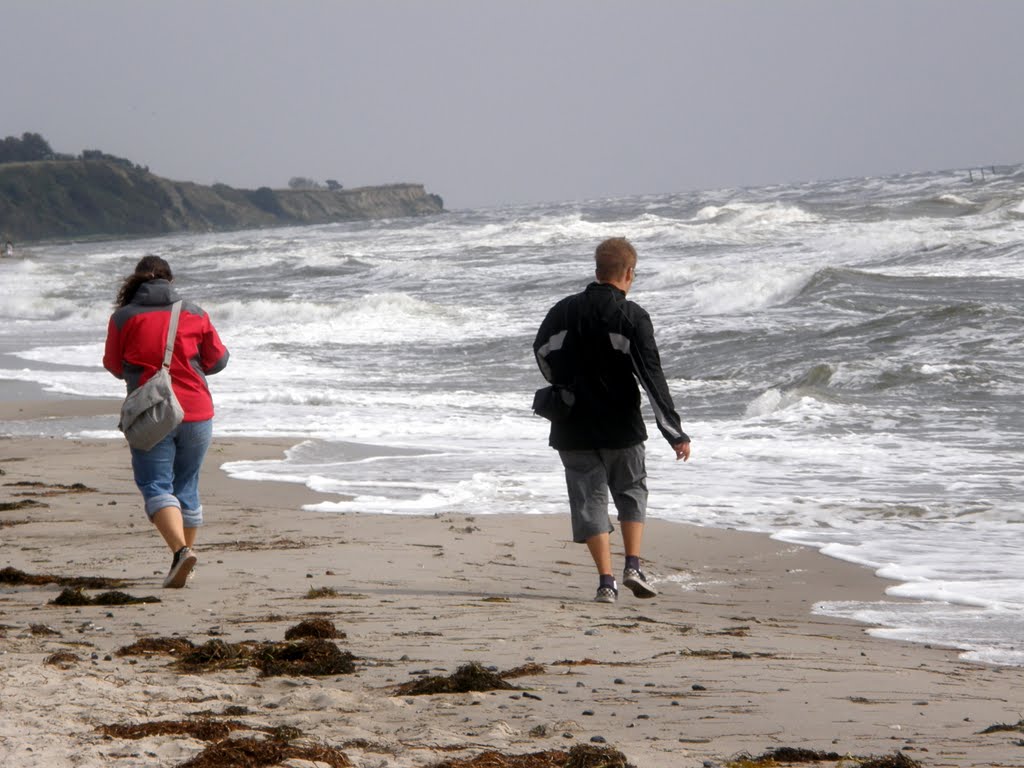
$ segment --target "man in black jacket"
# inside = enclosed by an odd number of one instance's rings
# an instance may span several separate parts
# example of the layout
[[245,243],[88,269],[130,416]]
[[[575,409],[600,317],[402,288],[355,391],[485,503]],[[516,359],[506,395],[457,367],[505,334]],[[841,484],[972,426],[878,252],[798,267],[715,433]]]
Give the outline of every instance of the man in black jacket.
[[533,348],[541,372],[550,383],[568,389],[575,398],[567,418],[551,423],[549,445],[557,450],[565,468],[574,542],[586,543],[599,572],[598,602],[614,603],[619,592],[612,572],[610,534],[614,529],[607,514],[609,489],[622,529],[626,560],[622,582],[639,599],[658,595],[639,566],[648,492],[644,459],[647,434],[640,408],[639,382],[647,393],[659,429],[680,459],[689,460],[691,440],[682,429],[662,370],[649,313],[625,298],[635,278],[637,255],[632,245],[622,237],[602,241],[595,251],[596,280],[582,292],[562,299],[547,314],[537,334]]

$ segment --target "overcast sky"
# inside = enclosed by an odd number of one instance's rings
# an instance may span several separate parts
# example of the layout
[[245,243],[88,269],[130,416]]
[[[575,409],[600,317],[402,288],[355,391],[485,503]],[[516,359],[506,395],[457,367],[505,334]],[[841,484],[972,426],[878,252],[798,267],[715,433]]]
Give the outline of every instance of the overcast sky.
[[168,178],[249,188],[285,186],[292,176],[339,180],[345,187],[412,180],[443,196],[449,209],[522,202],[557,201],[1024,162],[1024,3],[1016,0],[403,0],[162,0],[2,0],[0,136],[40,132],[55,150],[74,154],[91,147],[129,158]]

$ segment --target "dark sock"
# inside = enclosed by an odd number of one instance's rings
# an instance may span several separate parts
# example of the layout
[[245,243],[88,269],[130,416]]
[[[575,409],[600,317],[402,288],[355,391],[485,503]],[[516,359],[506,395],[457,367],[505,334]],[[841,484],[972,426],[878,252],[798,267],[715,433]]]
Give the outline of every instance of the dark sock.
[[599,588],[608,587],[616,590],[616,586],[614,576],[609,574],[602,574],[599,578]]
[[628,554],[625,558],[625,568],[629,569],[640,570],[640,560],[639,556],[628,556]]

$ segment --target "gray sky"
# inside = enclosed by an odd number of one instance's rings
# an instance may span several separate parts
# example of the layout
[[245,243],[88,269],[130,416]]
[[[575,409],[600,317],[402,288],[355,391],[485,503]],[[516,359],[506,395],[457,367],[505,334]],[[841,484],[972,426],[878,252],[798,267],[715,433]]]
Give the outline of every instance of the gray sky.
[[91,147],[125,157],[169,178],[242,187],[285,186],[291,176],[338,179],[345,187],[415,180],[443,197],[448,208],[472,208],[512,202],[557,201],[1024,162],[1024,3],[1016,0],[365,0],[119,0],[2,0],[0,136],[39,131],[57,151],[76,153]]

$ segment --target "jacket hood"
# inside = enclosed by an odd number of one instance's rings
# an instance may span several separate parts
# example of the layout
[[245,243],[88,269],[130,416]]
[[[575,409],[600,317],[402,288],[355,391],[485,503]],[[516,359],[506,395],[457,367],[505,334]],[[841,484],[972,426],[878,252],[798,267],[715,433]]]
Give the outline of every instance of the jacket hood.
[[172,304],[180,298],[175,289],[168,280],[161,279],[154,279],[140,285],[132,299],[131,303],[149,306],[160,306]]

